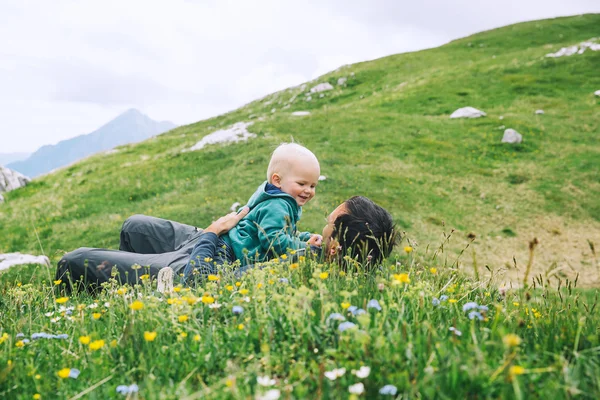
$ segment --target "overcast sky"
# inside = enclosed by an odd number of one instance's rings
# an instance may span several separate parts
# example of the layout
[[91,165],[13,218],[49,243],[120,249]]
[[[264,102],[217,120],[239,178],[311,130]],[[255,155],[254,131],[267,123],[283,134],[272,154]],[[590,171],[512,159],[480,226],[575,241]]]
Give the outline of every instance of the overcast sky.
[[438,46],[469,34],[521,21],[600,11],[600,0],[420,0],[306,0],[300,1],[270,0],[183,0],[53,1],[0,0],[0,153],[36,150],[41,146],[93,131],[128,108],[136,108],[156,120],[169,120],[180,125],[190,123],[228,111],[269,93],[313,79],[342,65],[403,52]]

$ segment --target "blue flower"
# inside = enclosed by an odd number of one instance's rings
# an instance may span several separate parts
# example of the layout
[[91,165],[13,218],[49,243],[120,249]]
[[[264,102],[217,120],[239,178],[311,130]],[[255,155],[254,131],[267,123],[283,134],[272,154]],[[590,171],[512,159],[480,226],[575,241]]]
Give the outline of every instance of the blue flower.
[[368,302],[367,307],[367,309],[373,308],[379,311],[383,310],[379,303],[378,300],[374,299],[372,299]]
[[80,374],[80,370],[73,368],[71,368],[69,374],[69,378],[76,379],[77,379]]
[[40,332],[38,333],[34,333],[30,336],[32,340],[45,339],[68,339],[68,334],[61,334],[57,335],[45,333],[44,332]]
[[332,313],[327,317],[326,322],[328,322],[331,320],[345,321],[346,319],[344,316],[339,313]]
[[25,336],[24,333],[17,333],[16,336],[16,338],[21,338]]
[[280,278],[279,281],[280,283],[287,284],[289,283],[289,280],[286,278]]
[[386,385],[379,390],[379,393],[382,395],[388,395],[395,396],[397,393],[397,387],[393,385],[389,384],[387,385]]
[[436,307],[440,305],[440,301],[439,299],[434,297],[432,300],[432,301],[433,306],[437,306]]
[[462,335],[462,332],[458,330],[454,327],[450,327],[449,330],[455,334],[455,335],[460,336]]
[[242,314],[244,310],[243,307],[239,306],[233,306],[232,309],[232,313],[238,315]]
[[356,316],[364,314],[367,312],[363,309],[362,308],[355,310],[352,314]]
[[440,301],[443,302],[447,300],[448,300],[448,296],[446,295],[441,295],[440,297]]
[[22,339],[22,342],[25,343],[25,344],[30,342],[30,340],[28,339]]
[[477,311],[473,311],[468,314],[468,318],[471,320],[475,319],[473,318],[478,318],[480,321],[484,319],[484,317]]
[[482,305],[480,307],[479,305],[479,310],[482,311],[487,311],[490,309],[486,306]]
[[470,311],[468,310],[476,309],[478,308],[478,304],[475,302],[469,302],[463,305],[463,312]]
[[347,311],[353,314],[355,313],[355,312],[358,308],[359,307],[355,306],[352,305],[347,308]]
[[136,393],[140,390],[137,384],[133,384],[128,386],[126,385],[121,385],[117,386],[116,390],[118,394],[127,395],[132,393]]
[[338,326],[338,330],[341,332],[344,332],[345,330],[350,329],[356,328],[356,324],[355,324],[351,322],[343,322]]

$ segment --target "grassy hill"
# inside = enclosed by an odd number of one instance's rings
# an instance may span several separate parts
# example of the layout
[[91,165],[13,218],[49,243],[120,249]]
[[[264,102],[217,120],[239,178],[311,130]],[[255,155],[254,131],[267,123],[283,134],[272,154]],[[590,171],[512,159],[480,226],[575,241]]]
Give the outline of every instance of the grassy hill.
[[[581,273],[580,285],[599,285],[597,264],[588,242],[600,245],[600,150],[600,99],[592,94],[600,88],[600,52],[587,51],[583,54],[554,59],[543,55],[600,35],[600,14],[522,23],[474,35],[434,49],[390,56],[378,60],[345,66],[303,86],[277,92],[227,114],[179,128],[139,144],[120,147],[118,153],[98,155],[32,182],[28,187],[5,194],[6,202],[0,206],[0,252],[44,252],[55,261],[65,252],[80,246],[117,247],[119,226],[130,214],[143,213],[201,226],[227,211],[234,201],[244,202],[264,178],[270,152],[278,143],[293,139],[314,150],[328,179],[320,183],[316,198],[305,208],[300,229],[321,231],[324,216],[337,204],[354,194],[365,194],[389,210],[419,253],[443,242],[443,233],[455,230],[446,247],[452,263],[475,234],[475,240],[462,255],[461,264],[469,272],[474,261],[483,274],[485,265],[512,278],[522,275],[529,256],[527,243],[535,237],[540,241],[533,262],[536,273],[572,278]],[[247,142],[228,146],[214,145],[197,152],[183,152],[208,133],[254,117],[250,130],[259,136]],[[452,120],[448,117],[457,107],[472,106],[487,112],[487,117],[474,120]],[[501,144],[503,127],[517,129],[525,138],[521,145]],[[329,81],[335,89],[305,100],[311,86]],[[293,117],[291,111],[310,110],[309,117]],[[341,77],[347,77],[346,87],[336,85]],[[543,108],[543,116],[533,113]]]

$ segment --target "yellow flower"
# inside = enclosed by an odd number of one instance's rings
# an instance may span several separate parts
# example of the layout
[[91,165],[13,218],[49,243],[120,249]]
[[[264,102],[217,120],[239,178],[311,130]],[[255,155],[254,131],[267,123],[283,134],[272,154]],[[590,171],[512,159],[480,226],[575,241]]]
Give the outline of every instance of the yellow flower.
[[148,331],[145,331],[144,333],[144,337],[145,341],[150,342],[154,341],[157,335],[157,332],[153,331],[152,332]]
[[208,276],[208,280],[211,281],[218,281],[219,279],[220,278],[216,275],[210,274]]
[[405,246],[404,249],[404,251],[408,254],[412,252],[413,250],[414,249],[410,246]]
[[117,347],[117,340],[113,339],[110,343],[110,347],[114,348]]
[[239,281],[235,283],[235,285],[236,287],[240,287],[241,285],[241,281],[240,283]]
[[122,287],[118,289],[117,288],[117,293],[118,295],[122,295],[126,293],[127,292],[127,288],[126,287]]
[[215,302],[215,300],[212,296],[208,295],[204,295],[201,299],[201,301],[205,304],[211,304]]
[[454,304],[455,302],[456,304],[458,300],[456,299],[449,299],[448,302]]
[[436,275],[437,273],[437,268],[431,267],[429,270],[431,274]]
[[69,377],[71,369],[69,368],[64,368],[60,370],[57,373],[59,377],[65,379]]
[[339,271],[339,276],[343,277],[346,276],[346,272],[342,270],[343,271]]
[[105,345],[105,341],[103,340],[97,340],[90,343],[89,346],[90,349],[95,351],[100,349]]
[[239,324],[237,327],[238,330],[242,330],[244,329],[244,325],[243,324]]
[[263,285],[263,284],[259,282],[257,285],[257,289],[261,289]]
[[399,274],[393,274],[393,279],[395,280],[394,284],[402,283],[406,284],[410,283],[410,278],[408,274],[406,273],[401,273]]
[[150,278],[150,275],[148,274],[144,274],[140,276],[139,279],[142,280],[146,280]]
[[19,348],[24,347],[24,342],[20,340],[19,342],[18,340],[15,344],[15,346]]
[[189,335],[185,332],[181,332],[180,335],[182,338],[185,338]]
[[36,400],[37,400],[41,399],[41,395],[38,393],[37,393],[33,395],[33,399]]
[[341,305],[342,309],[344,309],[344,310],[350,307],[351,304],[348,302],[342,302]]
[[177,293],[179,293],[180,292],[182,288],[179,286],[177,286],[173,288],[173,291]]
[[287,258],[287,256],[288,255],[285,254],[281,255],[281,259],[284,260],[288,259]]
[[79,338],[79,342],[84,345],[86,345],[90,343],[91,339],[91,337],[89,336],[80,336]]
[[33,377],[37,380],[41,379],[41,375],[39,374],[37,374]]
[[0,344],[1,344],[9,338],[9,336],[6,332],[1,335],[3,336],[0,336]]
[[93,313],[92,315],[95,320],[98,320],[101,316],[103,314],[99,313]]
[[208,257],[207,257],[203,260],[208,263],[212,261],[212,258]]
[[240,292],[240,294],[245,295],[249,293],[249,290],[247,289],[242,289],[238,292]]
[[521,366],[520,366],[514,365],[516,366],[511,366],[509,370],[510,375],[521,375],[525,373],[525,368],[524,368]]
[[54,282],[54,285],[60,285],[62,282],[62,280],[60,279],[52,281]]
[[272,285],[273,284],[275,283],[274,280],[270,279],[268,280],[268,284]]
[[517,307],[520,305],[519,302],[513,302],[513,304],[516,308]]
[[232,387],[234,383],[235,382],[231,379],[227,379],[225,383],[227,387]]
[[142,302],[138,300],[135,301],[129,305],[129,309],[130,308],[135,311],[138,311],[144,308],[144,306],[143,302]]
[[186,315],[181,315],[178,317],[178,321],[181,323],[182,323],[187,321],[189,317]]
[[539,317],[540,319],[542,315],[541,313],[536,311],[534,314],[535,318],[539,319]]
[[62,304],[66,303],[69,299],[69,297],[61,297],[56,299],[56,303],[61,304]]
[[201,336],[199,334],[195,334],[197,335],[194,335],[193,340],[195,341],[199,341],[201,340]]
[[328,272],[322,272],[319,274],[319,278],[322,280],[324,280],[328,278],[329,274]]
[[522,341],[520,337],[515,334],[508,334],[503,337],[503,341],[506,347],[514,347],[518,346],[521,342]]
[[299,264],[297,263],[294,263],[290,264],[289,268],[291,269],[295,269],[299,267]]
[[231,285],[227,285],[226,288],[226,290],[231,291],[233,291],[233,286]]
[[298,259],[301,263],[302,262],[307,258],[304,256],[299,256]]

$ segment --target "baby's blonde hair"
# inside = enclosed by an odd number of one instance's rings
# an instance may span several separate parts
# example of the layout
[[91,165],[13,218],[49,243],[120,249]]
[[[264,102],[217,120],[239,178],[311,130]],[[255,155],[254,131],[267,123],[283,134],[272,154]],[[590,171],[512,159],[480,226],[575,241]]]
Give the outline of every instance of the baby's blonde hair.
[[281,143],[273,152],[267,170],[267,181],[272,184],[271,179],[274,173],[279,173],[279,174],[292,167],[293,162],[301,158],[307,159],[316,163],[316,165],[320,167],[317,157],[308,149],[295,143]]

